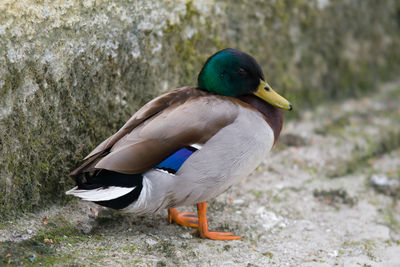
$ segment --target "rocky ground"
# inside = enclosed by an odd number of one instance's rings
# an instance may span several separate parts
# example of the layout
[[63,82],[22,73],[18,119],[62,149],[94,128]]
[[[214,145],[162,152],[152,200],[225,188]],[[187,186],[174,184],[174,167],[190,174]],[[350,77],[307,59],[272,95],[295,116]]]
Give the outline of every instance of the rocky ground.
[[[400,208],[398,202],[400,192],[400,82],[384,85],[379,91],[365,98],[350,100],[335,104],[324,104],[310,111],[302,112],[300,117],[287,123],[278,145],[256,170],[240,184],[209,203],[209,225],[212,230],[230,231],[243,236],[241,241],[215,241],[198,239],[192,236],[193,229],[167,224],[166,212],[143,218],[123,216],[88,203],[74,200],[66,206],[54,206],[38,213],[28,214],[16,220],[0,224],[0,265],[103,266],[255,266],[400,266]],[[194,207],[184,207],[180,210],[194,210]]]

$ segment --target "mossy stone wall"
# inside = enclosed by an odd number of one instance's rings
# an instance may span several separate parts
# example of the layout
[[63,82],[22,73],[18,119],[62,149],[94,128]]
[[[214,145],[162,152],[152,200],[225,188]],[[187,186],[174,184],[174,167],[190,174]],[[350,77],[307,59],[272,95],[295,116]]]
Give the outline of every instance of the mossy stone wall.
[[102,0],[70,1],[64,3],[22,0],[20,1],[0,1],[0,218],[6,218],[54,203],[69,200],[63,193],[74,184],[67,176],[69,171],[79,164],[81,159],[103,139],[115,131],[144,103],[162,92],[185,85],[195,85],[197,73],[208,56],[220,49],[228,47],[238,48],[251,54],[260,62],[271,85],[294,102],[297,111],[334,98],[358,95],[374,89],[376,82],[389,79],[399,74],[400,50],[400,4],[397,0],[375,1],[371,0],[355,1],[340,0],[298,1],[287,0],[269,1],[148,1],[144,0],[111,2]]

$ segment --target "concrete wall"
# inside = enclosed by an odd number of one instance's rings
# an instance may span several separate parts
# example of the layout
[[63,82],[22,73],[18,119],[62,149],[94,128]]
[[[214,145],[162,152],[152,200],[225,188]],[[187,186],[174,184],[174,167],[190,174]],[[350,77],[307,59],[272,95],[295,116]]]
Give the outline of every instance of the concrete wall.
[[120,1],[113,3],[106,1],[82,1],[72,0],[60,5],[49,1],[21,1],[0,1],[0,215],[4,218],[53,203],[68,200],[63,192],[74,183],[66,176],[92,148],[122,125],[138,107],[160,93],[183,85],[195,85],[197,74],[208,56],[220,49],[228,47],[239,48],[251,54],[259,61],[270,84],[294,103],[297,111],[331,99],[362,94],[374,89],[375,82],[390,79],[399,73],[400,51],[400,4],[397,0],[375,1],[371,0],[267,1]]

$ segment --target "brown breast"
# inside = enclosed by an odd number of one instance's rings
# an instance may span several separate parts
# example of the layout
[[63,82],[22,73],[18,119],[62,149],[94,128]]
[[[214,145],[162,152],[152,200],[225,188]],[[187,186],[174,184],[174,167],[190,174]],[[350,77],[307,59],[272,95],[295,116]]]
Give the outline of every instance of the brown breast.
[[281,109],[277,108],[257,97],[253,95],[246,95],[238,97],[240,100],[248,104],[256,109],[264,115],[264,117],[265,121],[269,124],[272,129],[273,130],[275,139],[274,142],[275,143],[279,137],[283,124],[283,118]]

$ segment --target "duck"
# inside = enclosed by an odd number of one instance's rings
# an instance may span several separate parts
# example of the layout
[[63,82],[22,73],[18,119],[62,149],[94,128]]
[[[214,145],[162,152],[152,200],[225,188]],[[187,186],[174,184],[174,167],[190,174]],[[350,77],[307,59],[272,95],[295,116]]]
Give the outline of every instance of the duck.
[[[239,182],[256,168],[267,155],[279,137],[283,124],[282,110],[292,110],[291,103],[272,89],[265,79],[261,67],[252,56],[237,49],[229,48],[218,51],[208,58],[199,73],[196,86],[188,86],[172,90],[155,98],[142,107],[114,134],[102,142],[84,158],[84,163],[70,173],[77,185],[65,193],[124,213],[140,216],[152,214],[164,209],[168,209],[168,222],[195,228],[194,236],[215,240],[236,240],[242,238],[229,232],[213,232],[208,229],[207,210],[207,202],[224,192]],[[179,212],[176,208],[189,205],[197,205],[197,214],[183,211]]]

